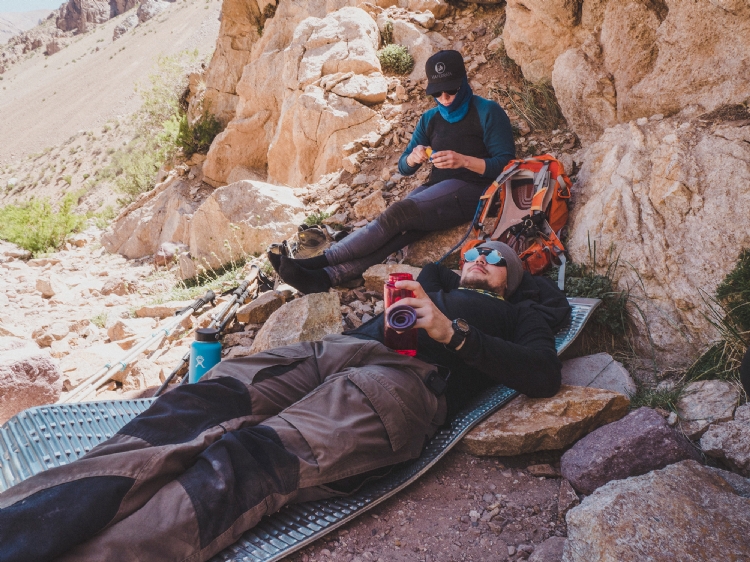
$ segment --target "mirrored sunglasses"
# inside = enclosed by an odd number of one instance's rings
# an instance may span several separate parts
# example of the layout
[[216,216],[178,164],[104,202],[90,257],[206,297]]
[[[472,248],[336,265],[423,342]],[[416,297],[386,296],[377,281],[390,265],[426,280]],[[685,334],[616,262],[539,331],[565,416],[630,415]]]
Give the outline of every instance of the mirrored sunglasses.
[[488,248],[473,248],[464,253],[464,258],[465,262],[473,262],[481,255],[485,256],[485,259],[488,264],[500,267],[506,266],[506,259],[496,250]]

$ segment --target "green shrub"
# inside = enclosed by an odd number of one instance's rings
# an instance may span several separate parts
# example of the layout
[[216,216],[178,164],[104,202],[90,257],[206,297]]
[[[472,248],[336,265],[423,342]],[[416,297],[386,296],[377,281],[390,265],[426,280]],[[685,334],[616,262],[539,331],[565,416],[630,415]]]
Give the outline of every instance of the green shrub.
[[534,131],[548,131],[558,128],[565,120],[556,98],[554,90],[549,82],[532,83],[523,79],[521,89],[517,89],[511,86],[491,89],[491,93],[496,94],[504,106],[511,108],[526,121]]
[[[119,202],[124,204],[154,187],[156,173],[162,165],[174,156],[180,147],[181,126],[186,108],[185,95],[189,69],[196,64],[198,52],[184,52],[176,56],[159,58],[157,64],[158,71],[149,77],[150,87],[137,89],[143,100],[143,104],[133,117],[134,137],[125,147],[114,152],[110,163],[100,176],[104,179],[113,180],[117,189],[127,196]],[[190,142],[192,147],[203,143],[216,125],[204,118],[201,129],[191,132],[189,127],[183,134],[181,142]]]
[[716,290],[716,297],[722,304],[733,322],[741,332],[750,332],[750,249],[743,249],[740,254],[737,263],[734,268],[725,278]]
[[179,122],[179,128],[176,140],[176,145],[182,148],[185,154],[189,156],[195,153],[207,153],[210,147],[212,142],[222,129],[221,123],[206,109],[201,116],[192,127],[188,123],[187,115],[183,114]]
[[400,45],[390,44],[378,51],[377,55],[383,71],[404,75],[410,73],[414,66],[414,60],[405,47]]
[[322,224],[325,219],[331,216],[329,213],[323,212],[313,212],[311,215],[307,216],[303,222],[309,226],[313,226]]
[[16,244],[36,255],[55,250],[60,248],[68,235],[79,230],[85,222],[85,217],[73,212],[77,199],[77,194],[68,193],[61,201],[56,211],[48,199],[39,200],[35,199],[21,205],[9,205],[0,209],[0,238]]
[[569,263],[566,269],[566,278],[565,287],[568,297],[596,298],[603,300],[592,316],[591,321],[606,329],[616,336],[622,336],[626,333],[628,315],[626,307],[628,296],[625,291],[619,291],[614,287],[613,275],[618,262],[613,262],[603,274],[597,273],[595,267]]
[[733,269],[718,286],[714,298],[702,293],[705,307],[703,314],[706,319],[716,330],[718,337],[687,371],[685,378],[690,381],[715,378],[736,381],[739,387],[739,367],[750,342],[750,250],[745,249],[740,252],[738,261]]

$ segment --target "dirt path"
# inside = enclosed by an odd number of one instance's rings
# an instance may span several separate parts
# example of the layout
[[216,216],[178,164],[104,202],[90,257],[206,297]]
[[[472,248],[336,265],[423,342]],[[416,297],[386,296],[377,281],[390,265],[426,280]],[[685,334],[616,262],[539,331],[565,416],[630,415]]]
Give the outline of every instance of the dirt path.
[[[293,562],[309,562],[315,560],[339,560],[349,562],[443,562],[463,560],[486,561],[518,560],[526,558],[533,547],[551,536],[565,536],[565,522],[558,522],[557,513],[560,478],[531,477],[524,467],[541,462],[553,462],[560,457],[552,454],[509,458],[479,458],[460,452],[452,451],[416,483],[385,503],[360,517],[341,529],[289,558]],[[489,521],[472,521],[472,515],[481,514],[494,505],[500,511]]]
[[146,81],[159,55],[173,55],[185,50],[198,50],[202,55],[213,52],[218,34],[221,0],[185,0],[172,4],[165,13],[129,31],[116,41],[112,40],[114,27],[134,11],[128,12],[96,28],[91,32],[74,38],[68,47],[48,57],[38,51],[27,60],[12,67],[0,84],[0,165],[16,162],[25,156],[61,143],[79,131],[101,126],[114,117],[131,114],[142,102],[133,87]]

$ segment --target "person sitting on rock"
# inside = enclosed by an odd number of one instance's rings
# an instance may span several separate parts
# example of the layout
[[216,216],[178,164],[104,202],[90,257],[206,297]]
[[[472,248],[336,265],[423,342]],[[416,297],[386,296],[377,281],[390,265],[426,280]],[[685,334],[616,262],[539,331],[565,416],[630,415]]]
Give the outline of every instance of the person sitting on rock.
[[286,504],[351,493],[367,480],[383,475],[391,465],[419,457],[425,444],[450,414],[487,387],[501,383],[533,397],[550,397],[560,389],[561,371],[552,330],[570,314],[566,298],[551,281],[524,273],[519,257],[505,244],[490,241],[469,254],[460,276],[434,263],[424,269],[417,281],[400,281],[396,286],[413,291],[416,297],[400,300],[417,311],[419,333],[417,357],[403,356],[383,346],[384,321],[382,314],[348,334],[327,336],[321,341],[300,343],[221,362],[198,383],[180,386],[160,397],[149,408],[79,460],[42,472],[0,494],[0,559],[4,562],[133,562],[205,561],[239,539],[241,534]]
[[268,252],[268,256],[274,268],[284,281],[304,293],[324,292],[332,287],[360,276],[368,267],[381,262],[390,254],[423,237],[430,231],[449,229],[473,219],[480,196],[515,155],[515,147],[509,118],[498,103],[473,94],[467,78],[462,55],[453,49],[437,53],[428,59],[425,66],[428,82],[426,93],[435,97],[437,106],[423,114],[398,164],[399,172],[405,176],[414,174],[424,163],[431,162],[432,167],[428,182],[414,190],[404,199],[395,203],[365,227],[355,231],[317,257],[296,260]]

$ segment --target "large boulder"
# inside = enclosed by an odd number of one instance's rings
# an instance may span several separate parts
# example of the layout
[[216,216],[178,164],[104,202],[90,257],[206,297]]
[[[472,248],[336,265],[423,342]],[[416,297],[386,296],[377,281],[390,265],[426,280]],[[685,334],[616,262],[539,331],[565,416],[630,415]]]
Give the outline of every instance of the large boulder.
[[155,17],[165,11],[170,6],[169,2],[162,0],[144,0],[138,7],[137,13],[138,22],[143,23]]
[[503,29],[503,40],[507,53],[521,68],[527,80],[536,82],[549,79],[555,61],[559,55],[577,43],[576,28],[581,2],[569,0],[508,0],[506,6],[506,23]]
[[733,486],[716,471],[687,460],[644,475],[611,482],[597,490],[567,514],[568,541],[565,546],[563,562],[641,562],[645,560],[652,562],[704,562],[710,560],[745,560],[750,549],[750,499],[738,495]]
[[607,353],[596,354],[563,361],[562,372],[562,383],[567,385],[592,387],[615,391],[630,397],[635,394],[637,389],[635,383],[627,370],[620,362],[616,361]]
[[[734,186],[750,185],[750,114],[742,107],[729,107],[722,111],[697,117],[689,111],[669,119],[642,119],[608,129],[597,142],[585,149],[580,156],[583,165],[578,175],[575,192],[576,199],[569,223],[568,248],[575,262],[586,263],[590,260],[589,240],[595,240],[599,248],[613,248],[621,264],[628,263],[618,280],[618,288],[634,292],[648,320],[636,333],[642,348],[673,367],[687,366],[700,348],[714,340],[715,331],[704,315],[705,305],[702,294],[711,294],[722,279],[734,266],[741,248],[750,246],[750,198],[738,196]],[[606,258],[599,252],[600,265],[605,265]]]
[[199,205],[190,195],[190,184],[172,176],[123,209],[110,226],[101,236],[102,245],[111,253],[118,253],[130,259],[141,258],[155,253],[164,242],[184,243],[189,240],[190,218]]
[[109,0],[67,0],[69,1],[61,6],[59,12],[56,22],[57,27],[64,31],[71,31],[76,30],[80,33],[86,32],[92,25],[103,23],[112,17],[111,9]]
[[[297,187],[315,181],[322,175],[341,168],[342,158],[340,147],[376,129],[380,123],[377,113],[365,105],[384,101],[387,89],[376,54],[379,43],[379,31],[373,19],[362,8],[331,6],[328,14],[319,6],[314,9],[311,2],[303,2],[283,20],[279,12],[291,11],[290,3],[282,3],[244,67],[241,79],[230,86],[231,78],[222,87],[224,91],[234,90],[237,96],[235,114],[225,130],[214,140],[203,170],[207,181],[213,185],[224,185],[235,168],[267,169],[269,180]],[[210,85],[215,72],[210,67],[207,77]]]
[[680,420],[680,428],[689,439],[696,439],[702,436],[711,424],[731,421],[740,398],[740,391],[736,386],[728,382],[719,380],[707,380],[690,383],[684,388],[676,405],[678,416]]
[[534,82],[551,80],[563,111],[571,126],[585,142],[594,141],[608,126],[656,114],[671,115],[690,105],[698,105],[706,112],[728,103],[741,103],[750,96],[747,63],[750,44],[750,5],[737,1],[698,0],[694,2],[635,0],[620,1],[592,0],[508,0],[506,9],[507,21],[502,35],[508,55],[519,64],[526,78]]
[[202,266],[215,268],[248,255],[262,253],[272,242],[280,242],[295,233],[305,217],[304,206],[294,195],[290,188],[249,180],[244,180],[218,189],[200,206],[191,219],[189,244],[191,256]]
[[[285,1],[265,0],[224,0],[222,4],[221,26],[214,54],[205,74],[205,96],[202,103],[225,125],[235,117],[235,112],[240,100],[237,86],[245,68],[252,61],[257,61],[264,52],[281,51],[287,47],[298,24],[308,17],[324,18],[328,13],[346,6],[356,6],[359,0],[305,0]],[[190,111],[192,115],[200,114],[201,108],[191,105]],[[277,82],[278,75],[274,74],[270,82]]]
[[706,455],[723,460],[727,464],[734,470],[745,476],[750,477],[750,403],[737,408],[733,421],[711,425],[700,440],[700,447]]
[[172,177],[122,211],[102,237],[102,243],[106,249],[132,259],[155,254],[167,243],[189,247],[189,253],[180,254],[178,261],[183,278],[193,277],[202,270],[218,267],[252,254],[263,253],[270,243],[282,241],[292,235],[305,218],[304,206],[288,187],[250,180],[239,181],[215,190],[203,202],[196,202],[190,195],[190,186],[181,180]]
[[343,330],[338,292],[314,293],[295,300],[285,305],[272,314],[256,336],[251,349],[251,353],[255,353],[276,347],[293,344],[302,341],[317,341],[330,334],[340,334]]
[[468,433],[458,447],[474,455],[511,456],[545,450],[561,450],[600,426],[621,419],[627,412],[629,400],[619,393],[594,388],[562,386],[558,394],[551,398],[531,398],[519,396]]
[[34,342],[12,337],[0,337],[0,397],[0,425],[14,415],[30,407],[56,402],[60,396],[62,388],[62,373],[56,361],[45,351],[40,350]]
[[561,458],[561,473],[581,493],[590,494],[596,489],[610,481],[643,474],[683,460],[700,460],[700,456],[685,437],[670,427],[659,413],[649,408],[640,408],[621,419],[598,429],[583,438],[570,448]]

